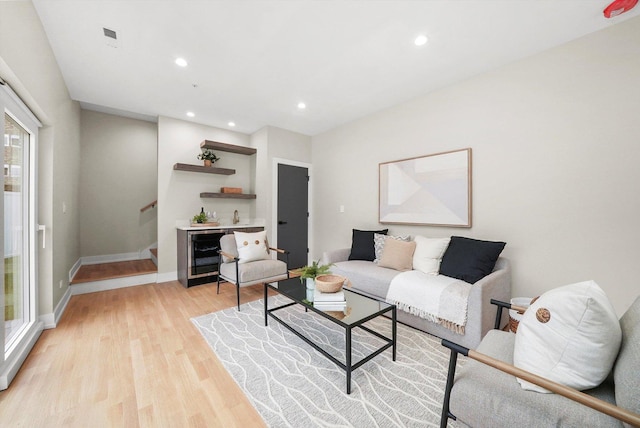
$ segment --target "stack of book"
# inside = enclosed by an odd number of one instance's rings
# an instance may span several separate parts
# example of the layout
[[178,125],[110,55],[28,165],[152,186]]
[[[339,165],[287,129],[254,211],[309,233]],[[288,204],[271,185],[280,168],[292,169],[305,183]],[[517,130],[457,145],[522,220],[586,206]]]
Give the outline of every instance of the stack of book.
[[315,308],[324,311],[343,311],[346,307],[346,302],[343,290],[335,293],[325,293],[318,291],[316,288],[314,291],[314,297],[313,304]]

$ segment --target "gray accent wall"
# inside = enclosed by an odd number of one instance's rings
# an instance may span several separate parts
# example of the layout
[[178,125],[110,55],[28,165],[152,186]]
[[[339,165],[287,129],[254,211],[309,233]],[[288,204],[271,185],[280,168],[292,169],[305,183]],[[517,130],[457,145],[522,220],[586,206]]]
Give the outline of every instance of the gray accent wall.
[[82,257],[108,255],[140,252],[157,242],[157,209],[150,209],[142,213],[140,209],[157,199],[157,124],[93,111],[82,110],[81,117],[82,164],[80,172],[79,189],[81,209],[80,225],[80,251]]
[[378,221],[378,163],[469,147],[473,148],[473,228],[463,229],[440,227],[389,225],[390,233],[441,237],[455,235],[508,242],[503,254],[513,262],[513,296],[536,296],[551,288],[593,278],[605,291],[621,315],[640,292],[637,266],[640,259],[640,167],[640,18],[635,18],[599,32],[350,123],[313,138],[315,231],[314,259],[325,250],[350,246],[352,228],[380,228]]
[[[71,100],[65,83],[37,14],[31,2],[15,1],[11,2],[0,2],[0,74],[11,86],[43,124],[39,134],[38,173],[39,197],[39,209],[38,222],[47,227],[47,247],[43,250],[39,244],[38,295],[39,315],[52,314],[68,287],[68,272],[79,256],[79,227],[78,185],[80,154],[80,109],[78,103]],[[62,211],[63,202],[67,212]]]

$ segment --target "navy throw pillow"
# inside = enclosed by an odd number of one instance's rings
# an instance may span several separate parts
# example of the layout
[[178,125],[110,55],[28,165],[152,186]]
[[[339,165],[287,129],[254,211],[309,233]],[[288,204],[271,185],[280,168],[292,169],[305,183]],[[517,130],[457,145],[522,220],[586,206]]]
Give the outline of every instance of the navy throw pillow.
[[469,283],[473,284],[491,273],[499,256],[507,243],[501,242],[485,241],[456,236],[452,236],[448,247],[443,256],[440,268],[440,274],[462,280]]
[[375,259],[374,238],[375,233],[387,235],[388,229],[373,231],[368,231],[353,229],[351,250],[348,260],[361,260],[372,261]]

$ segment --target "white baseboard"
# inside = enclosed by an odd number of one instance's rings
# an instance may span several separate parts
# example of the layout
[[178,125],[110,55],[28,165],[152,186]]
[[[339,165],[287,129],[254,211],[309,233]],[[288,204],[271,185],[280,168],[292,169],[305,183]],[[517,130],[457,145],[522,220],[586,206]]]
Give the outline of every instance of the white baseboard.
[[44,329],[51,329],[56,327],[66,308],[71,296],[71,287],[67,287],[66,292],[58,303],[53,313],[45,314],[39,316],[39,320],[43,323]]
[[178,278],[177,271],[173,271],[171,272],[164,273],[160,274],[161,273],[157,274],[157,283],[174,281],[178,280]]
[[82,265],[82,258],[79,258],[74,264],[69,272],[69,282],[70,284],[72,280],[74,276],[75,276]]
[[91,256],[81,257],[81,265],[88,265],[113,262],[135,260],[141,259],[140,252],[129,252],[131,253],[108,254],[109,255]]
[[159,282],[157,280],[158,274],[154,273],[152,274],[138,275],[119,278],[75,284],[70,286],[71,291],[71,295],[76,295],[116,289],[140,285]]
[[5,360],[4,363],[0,364],[0,390],[6,390],[29,354],[43,330],[43,323],[39,321],[34,323],[29,328],[19,346],[11,352],[8,359]]

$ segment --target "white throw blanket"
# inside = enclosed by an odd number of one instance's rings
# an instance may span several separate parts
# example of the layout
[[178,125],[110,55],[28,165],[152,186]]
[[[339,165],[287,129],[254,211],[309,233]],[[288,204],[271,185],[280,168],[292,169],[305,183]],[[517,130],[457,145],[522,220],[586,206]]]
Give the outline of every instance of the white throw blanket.
[[469,283],[442,275],[430,275],[417,270],[413,270],[401,273],[392,279],[386,298],[387,302],[394,304],[400,309],[441,325],[459,334],[464,334],[467,317],[468,298],[471,287]]

